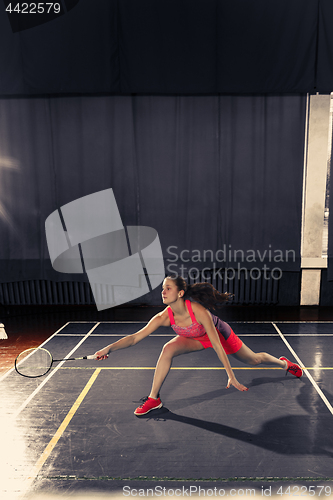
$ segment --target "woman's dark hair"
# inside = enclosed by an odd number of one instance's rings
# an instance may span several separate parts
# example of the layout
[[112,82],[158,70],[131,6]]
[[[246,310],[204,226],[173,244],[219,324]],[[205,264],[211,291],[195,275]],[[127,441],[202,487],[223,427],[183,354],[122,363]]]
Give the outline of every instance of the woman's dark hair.
[[190,285],[188,285],[184,279],[180,276],[172,277],[167,275],[166,279],[172,280],[175,284],[180,292],[181,289],[185,291],[183,298],[186,299],[192,298],[195,301],[200,303],[204,306],[211,309],[215,309],[222,306],[227,301],[232,297],[232,294],[226,293],[222,293],[215,289],[211,283],[201,282]]

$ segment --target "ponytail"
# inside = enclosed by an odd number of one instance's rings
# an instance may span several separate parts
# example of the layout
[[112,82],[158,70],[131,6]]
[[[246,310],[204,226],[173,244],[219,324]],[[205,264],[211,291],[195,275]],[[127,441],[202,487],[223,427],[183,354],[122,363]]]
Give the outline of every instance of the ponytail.
[[166,279],[172,280],[175,284],[180,292],[181,289],[185,291],[183,298],[186,299],[192,298],[195,301],[201,303],[205,307],[209,309],[215,309],[218,307],[220,307],[226,303],[232,295],[228,293],[222,293],[215,289],[211,283],[201,282],[190,285],[189,286],[186,282],[181,276],[173,277],[168,276]]

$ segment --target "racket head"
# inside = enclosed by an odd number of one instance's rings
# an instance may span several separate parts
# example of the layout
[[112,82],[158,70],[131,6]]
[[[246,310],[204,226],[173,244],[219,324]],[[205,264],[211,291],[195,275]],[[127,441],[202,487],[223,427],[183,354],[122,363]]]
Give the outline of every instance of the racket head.
[[28,349],[22,352],[16,357],[15,362],[15,368],[16,372],[22,376],[30,378],[37,378],[47,374],[50,370],[52,366],[53,361],[53,357],[49,351],[40,347]]

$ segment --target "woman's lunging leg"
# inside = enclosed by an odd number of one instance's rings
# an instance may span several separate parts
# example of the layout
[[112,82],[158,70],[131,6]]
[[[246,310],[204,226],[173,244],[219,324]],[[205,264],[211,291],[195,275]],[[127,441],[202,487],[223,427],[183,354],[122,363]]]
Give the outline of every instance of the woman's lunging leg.
[[244,344],[242,346],[233,356],[244,363],[254,366],[261,364],[274,365],[278,366],[285,369],[288,367],[286,362],[275,357],[265,352],[261,352],[257,353],[253,352],[249,347]]
[[151,391],[149,397],[156,399],[159,397],[159,392],[162,385],[170,370],[172,362],[173,356],[167,355],[164,352],[164,347],[157,362],[156,366],[152,386]]
[[138,416],[147,414],[150,411],[162,407],[162,403],[159,397],[159,391],[165,379],[169,372],[173,358],[181,354],[184,354],[204,349],[199,341],[194,340],[181,337],[176,337],[166,344],[163,348],[156,366],[154,376],[152,387],[149,397],[145,399],[143,404],[138,407],[134,412]]
[[275,365],[280,367],[293,375],[298,378],[303,375],[303,371],[301,367],[297,364],[290,361],[286,358],[282,357],[279,359],[265,352],[255,353],[249,348],[244,344],[242,346],[233,356],[237,359],[247,364],[252,365],[266,364],[267,365]]
[[176,337],[166,344],[164,346],[161,353],[156,366],[153,381],[152,388],[149,397],[156,399],[159,397],[159,392],[162,385],[164,381],[168,374],[171,367],[173,358],[177,356],[195,351],[202,350],[203,348],[200,342],[182,337]]

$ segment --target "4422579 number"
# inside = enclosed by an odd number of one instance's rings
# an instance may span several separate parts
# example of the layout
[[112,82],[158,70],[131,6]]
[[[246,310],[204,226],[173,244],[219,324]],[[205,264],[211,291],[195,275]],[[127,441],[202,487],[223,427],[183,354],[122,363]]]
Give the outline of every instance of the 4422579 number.
[[19,2],[15,3],[9,3],[6,8],[6,12],[8,12],[11,14],[59,14],[61,10],[61,6],[60,3],[51,2],[29,3],[22,2],[22,3]]
[[312,496],[326,497],[331,496],[332,492],[332,488],[328,485],[324,486],[319,485],[303,486],[294,485],[296,486],[281,487],[276,491],[276,495],[284,496],[284,495],[293,497]]

